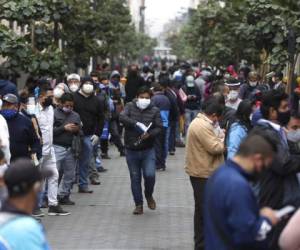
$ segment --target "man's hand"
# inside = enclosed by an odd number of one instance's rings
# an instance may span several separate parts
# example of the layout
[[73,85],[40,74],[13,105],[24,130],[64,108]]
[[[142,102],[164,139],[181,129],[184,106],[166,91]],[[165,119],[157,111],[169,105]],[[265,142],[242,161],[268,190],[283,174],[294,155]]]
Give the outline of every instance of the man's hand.
[[260,214],[265,217],[269,219],[271,222],[273,226],[277,224],[279,221],[280,220],[276,215],[275,211],[270,208],[266,207],[264,209],[263,207],[260,211]]
[[66,124],[64,127],[65,130],[69,132],[75,133],[79,131],[79,126],[75,124],[71,123],[70,124]]
[[97,135],[93,135],[91,138],[91,142],[94,147],[99,141],[99,137]]
[[141,131],[145,133],[147,130],[148,129],[147,126],[146,127],[143,123],[137,122],[136,125],[140,130],[141,128]]

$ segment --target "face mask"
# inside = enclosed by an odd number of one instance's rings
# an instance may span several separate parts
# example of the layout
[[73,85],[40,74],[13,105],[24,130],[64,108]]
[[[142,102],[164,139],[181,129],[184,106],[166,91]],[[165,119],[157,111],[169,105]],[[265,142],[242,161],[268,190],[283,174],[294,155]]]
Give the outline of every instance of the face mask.
[[238,99],[238,95],[239,95],[238,91],[234,90],[231,90],[228,95],[228,99],[231,100],[237,100]]
[[280,125],[285,126],[289,123],[291,115],[290,109],[289,111],[285,112],[281,112],[277,111],[278,116],[277,119],[280,124]]
[[85,94],[90,95],[94,90],[94,86],[91,84],[84,84],[82,88],[82,90]]
[[249,81],[249,85],[252,87],[256,87],[257,85],[257,81],[252,82],[254,81]]
[[190,87],[194,87],[195,86],[194,81],[187,81],[187,86]]
[[44,103],[42,104],[44,108],[46,108],[53,104],[53,102],[52,97],[47,97],[44,101]]
[[0,113],[5,119],[11,119],[17,115],[18,111],[13,109],[3,109],[5,110],[1,110]]
[[34,115],[36,112],[36,106],[31,104],[28,104],[26,110],[29,115]]
[[138,98],[137,103],[137,107],[142,110],[146,109],[149,105],[150,105],[151,101],[150,99]]
[[298,130],[293,130],[288,132],[287,135],[287,139],[292,142],[297,143],[299,143],[300,141],[300,129],[296,129]]
[[55,88],[53,92],[55,98],[60,99],[64,93],[64,91],[60,88]]
[[72,111],[72,109],[64,107],[62,109],[64,113],[71,113]]
[[72,92],[76,92],[78,89],[79,88],[77,84],[71,84],[69,87],[69,88]]

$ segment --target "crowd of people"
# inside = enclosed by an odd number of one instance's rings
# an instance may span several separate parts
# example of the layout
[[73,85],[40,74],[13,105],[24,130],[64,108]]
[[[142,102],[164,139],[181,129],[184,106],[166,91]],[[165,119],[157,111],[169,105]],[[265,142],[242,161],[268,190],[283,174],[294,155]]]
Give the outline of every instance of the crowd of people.
[[[156,171],[165,171],[171,166],[167,166],[167,157],[175,156],[177,147],[186,147],[185,170],[190,178],[195,200],[194,229],[195,250],[202,249],[214,250],[231,249],[299,249],[300,244],[296,226],[299,216],[299,212],[292,216],[278,217],[278,210],[288,205],[297,208],[300,201],[300,190],[298,174],[300,170],[300,128],[299,101],[300,93],[296,85],[300,78],[296,79],[292,95],[286,95],[286,80],[282,72],[271,72],[265,80],[250,67],[242,66],[237,72],[232,64],[226,69],[214,68],[198,63],[164,63],[152,65],[146,64],[140,69],[138,65],[130,65],[124,72],[109,69],[109,65],[105,64],[98,70],[92,72],[87,76],[81,76],[76,73],[69,74],[63,79],[53,79],[29,77],[23,89],[18,89],[8,78],[4,71],[0,71],[0,199],[2,203],[2,217],[0,216],[0,244],[13,246],[26,238],[36,236],[39,240],[28,244],[29,249],[49,249],[41,226],[25,215],[44,216],[43,208],[48,208],[48,215],[70,215],[65,206],[76,205],[71,198],[72,188],[78,184],[78,192],[87,195],[93,193],[90,185],[100,185],[100,174],[107,171],[101,159],[112,160],[108,151],[112,144],[116,147],[121,157],[125,157],[129,169],[133,199],[135,204],[133,214],[140,215],[144,213],[142,179],[144,179],[144,195],[149,209],[156,210],[154,191]],[[27,223],[29,230],[18,238],[12,238],[9,233],[19,227],[20,223]],[[40,248],[33,248],[30,244],[37,244]]]

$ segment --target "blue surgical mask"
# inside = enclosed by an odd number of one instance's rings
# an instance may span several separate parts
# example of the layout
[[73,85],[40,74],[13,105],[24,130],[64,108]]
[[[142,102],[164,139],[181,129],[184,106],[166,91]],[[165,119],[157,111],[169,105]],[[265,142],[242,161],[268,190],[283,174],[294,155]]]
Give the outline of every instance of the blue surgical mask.
[[11,119],[17,115],[18,111],[13,109],[4,109],[0,111],[0,113],[4,118],[9,120],[10,119]]

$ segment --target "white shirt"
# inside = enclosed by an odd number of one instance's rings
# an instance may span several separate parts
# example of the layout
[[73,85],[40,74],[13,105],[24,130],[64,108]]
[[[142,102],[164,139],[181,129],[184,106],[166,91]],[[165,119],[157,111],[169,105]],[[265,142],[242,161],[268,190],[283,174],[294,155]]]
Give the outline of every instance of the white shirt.
[[6,161],[9,165],[11,156],[10,150],[9,133],[9,132],[6,120],[4,118],[1,114],[0,116],[0,147],[1,149],[4,153]]

